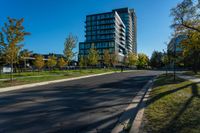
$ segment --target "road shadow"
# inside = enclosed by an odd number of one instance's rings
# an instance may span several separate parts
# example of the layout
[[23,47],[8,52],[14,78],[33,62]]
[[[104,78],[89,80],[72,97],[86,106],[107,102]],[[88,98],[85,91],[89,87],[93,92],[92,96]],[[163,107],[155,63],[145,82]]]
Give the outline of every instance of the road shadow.
[[64,132],[77,133],[93,131],[98,132],[106,133],[111,131],[126,107],[131,103],[132,99],[137,93],[154,75],[150,76],[137,76],[130,74],[115,74],[114,77],[110,75],[83,79],[74,81],[65,82],[57,84],[53,84],[16,91],[0,94],[0,132],[12,132],[16,133],[35,132]]

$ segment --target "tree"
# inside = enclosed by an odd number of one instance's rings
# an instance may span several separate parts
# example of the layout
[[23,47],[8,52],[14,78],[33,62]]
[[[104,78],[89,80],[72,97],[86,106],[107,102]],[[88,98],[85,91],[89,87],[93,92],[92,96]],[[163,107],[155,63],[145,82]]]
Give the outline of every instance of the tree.
[[170,63],[170,54],[169,53],[165,53],[165,51],[162,57],[162,61],[165,66],[166,73],[166,77],[167,75],[168,66]]
[[174,18],[173,21],[172,28],[175,28],[177,31],[190,30],[198,32],[200,32],[200,17],[199,13],[200,7],[200,1],[196,2],[194,1],[196,0],[183,0],[183,2],[179,3],[176,7],[171,9],[171,16],[175,17]]
[[93,44],[89,51],[88,57],[88,61],[89,65],[93,66],[98,64],[98,57],[99,59],[98,53],[96,49],[95,50]]
[[171,14],[174,18],[174,21],[172,25],[176,32],[183,34],[187,36],[187,38],[182,41],[182,46],[183,50],[184,60],[188,60],[186,65],[190,65],[190,63],[192,67],[194,72],[197,73],[198,67],[199,66],[200,66],[199,56],[200,54],[199,47],[200,41],[199,43],[200,29],[200,17],[199,13],[200,9],[200,0],[198,0],[198,2],[194,0],[183,0],[183,2],[179,3],[176,7],[171,10]]
[[125,55],[123,59],[123,63],[125,66],[129,66],[128,57],[128,55]]
[[83,56],[81,56],[79,61],[79,65],[81,69],[83,67],[86,66],[86,58]]
[[164,66],[163,59],[162,61],[163,55],[163,53],[158,51],[154,51],[152,54],[150,61],[150,64],[152,68],[160,68]]
[[65,47],[63,52],[65,56],[67,64],[68,63],[73,59],[73,58],[76,54],[77,53],[73,52],[74,48],[76,48],[77,42],[78,41],[77,37],[72,35],[71,33],[70,36],[69,34],[65,41],[64,46]]
[[64,69],[63,68],[66,64],[65,60],[63,59],[65,58],[59,58],[58,63],[57,64],[60,69]]
[[3,57],[3,52],[1,48],[0,49],[0,75],[1,73],[4,62]]
[[34,52],[27,50],[29,49],[25,49],[21,51],[20,50],[19,56],[20,60],[24,61],[24,68],[26,71],[27,62],[28,61],[26,61],[28,57],[30,57],[33,53]]
[[108,67],[110,64],[110,57],[109,50],[105,49],[107,50],[104,50],[104,54],[103,58],[104,64]]
[[52,70],[53,67],[56,66],[57,62],[56,58],[53,54],[53,56],[49,56],[47,61],[47,65],[50,71],[51,70]]
[[137,57],[134,53],[130,52],[132,53],[128,53],[128,59],[127,57],[128,63],[128,65],[131,66],[136,65],[137,61]]
[[41,55],[37,55],[35,58],[34,64],[35,66],[38,70],[38,72],[43,68],[45,64],[44,57]]
[[24,45],[18,43],[21,43],[23,41],[25,36],[31,34],[27,32],[25,32],[23,24],[24,20],[23,18],[21,19],[17,19],[9,18],[8,16],[8,22],[4,24],[4,27],[2,27],[2,31],[0,31],[0,44],[3,49],[4,57],[7,63],[11,65],[11,80],[13,80],[13,64],[18,62],[18,58],[19,52],[23,46]]
[[110,63],[114,68],[115,66],[118,62],[117,54],[115,52],[111,54],[110,55]]
[[185,39],[181,42],[183,50],[183,53],[184,57],[188,58],[188,62],[191,62],[192,63],[192,67],[194,72],[197,73],[198,69],[198,66],[200,66],[200,33],[196,31],[189,31],[187,35],[187,38]]
[[149,63],[149,59],[147,55],[143,53],[139,53],[138,55],[137,66],[139,68],[147,68],[147,67]]

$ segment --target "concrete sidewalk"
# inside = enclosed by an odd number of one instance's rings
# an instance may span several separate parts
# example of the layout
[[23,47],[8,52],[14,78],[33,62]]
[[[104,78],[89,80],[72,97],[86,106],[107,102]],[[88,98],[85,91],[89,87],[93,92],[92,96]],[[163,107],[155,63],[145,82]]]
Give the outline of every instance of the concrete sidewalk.
[[196,83],[200,82],[200,78],[194,77],[196,76],[191,76],[180,74],[176,76],[178,76],[178,77],[183,79],[191,81]]

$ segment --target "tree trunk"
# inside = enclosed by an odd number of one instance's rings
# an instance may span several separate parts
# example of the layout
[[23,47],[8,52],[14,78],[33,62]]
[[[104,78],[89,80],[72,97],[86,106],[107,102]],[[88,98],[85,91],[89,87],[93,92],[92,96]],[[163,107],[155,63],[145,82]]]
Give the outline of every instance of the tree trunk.
[[194,54],[193,58],[194,56],[193,65],[193,71],[196,75],[197,73],[198,62],[199,58],[198,60],[199,55],[198,57],[198,51],[197,53],[195,50]]

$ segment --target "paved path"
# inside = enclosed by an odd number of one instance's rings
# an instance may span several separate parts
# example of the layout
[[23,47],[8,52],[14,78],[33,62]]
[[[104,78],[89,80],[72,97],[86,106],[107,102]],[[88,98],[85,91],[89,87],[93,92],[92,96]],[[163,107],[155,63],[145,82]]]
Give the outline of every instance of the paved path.
[[110,133],[113,128],[126,107],[130,104],[132,100],[148,81],[161,72],[155,71],[146,71],[141,73],[129,72],[121,73],[117,73],[94,77],[47,85],[8,92],[0,93],[0,133],[37,133],[41,132],[43,133],[52,132],[75,133],[85,133],[89,132]]
[[200,82],[200,78],[194,77],[196,76],[190,76],[181,74],[177,76],[186,80],[189,80],[196,83]]

